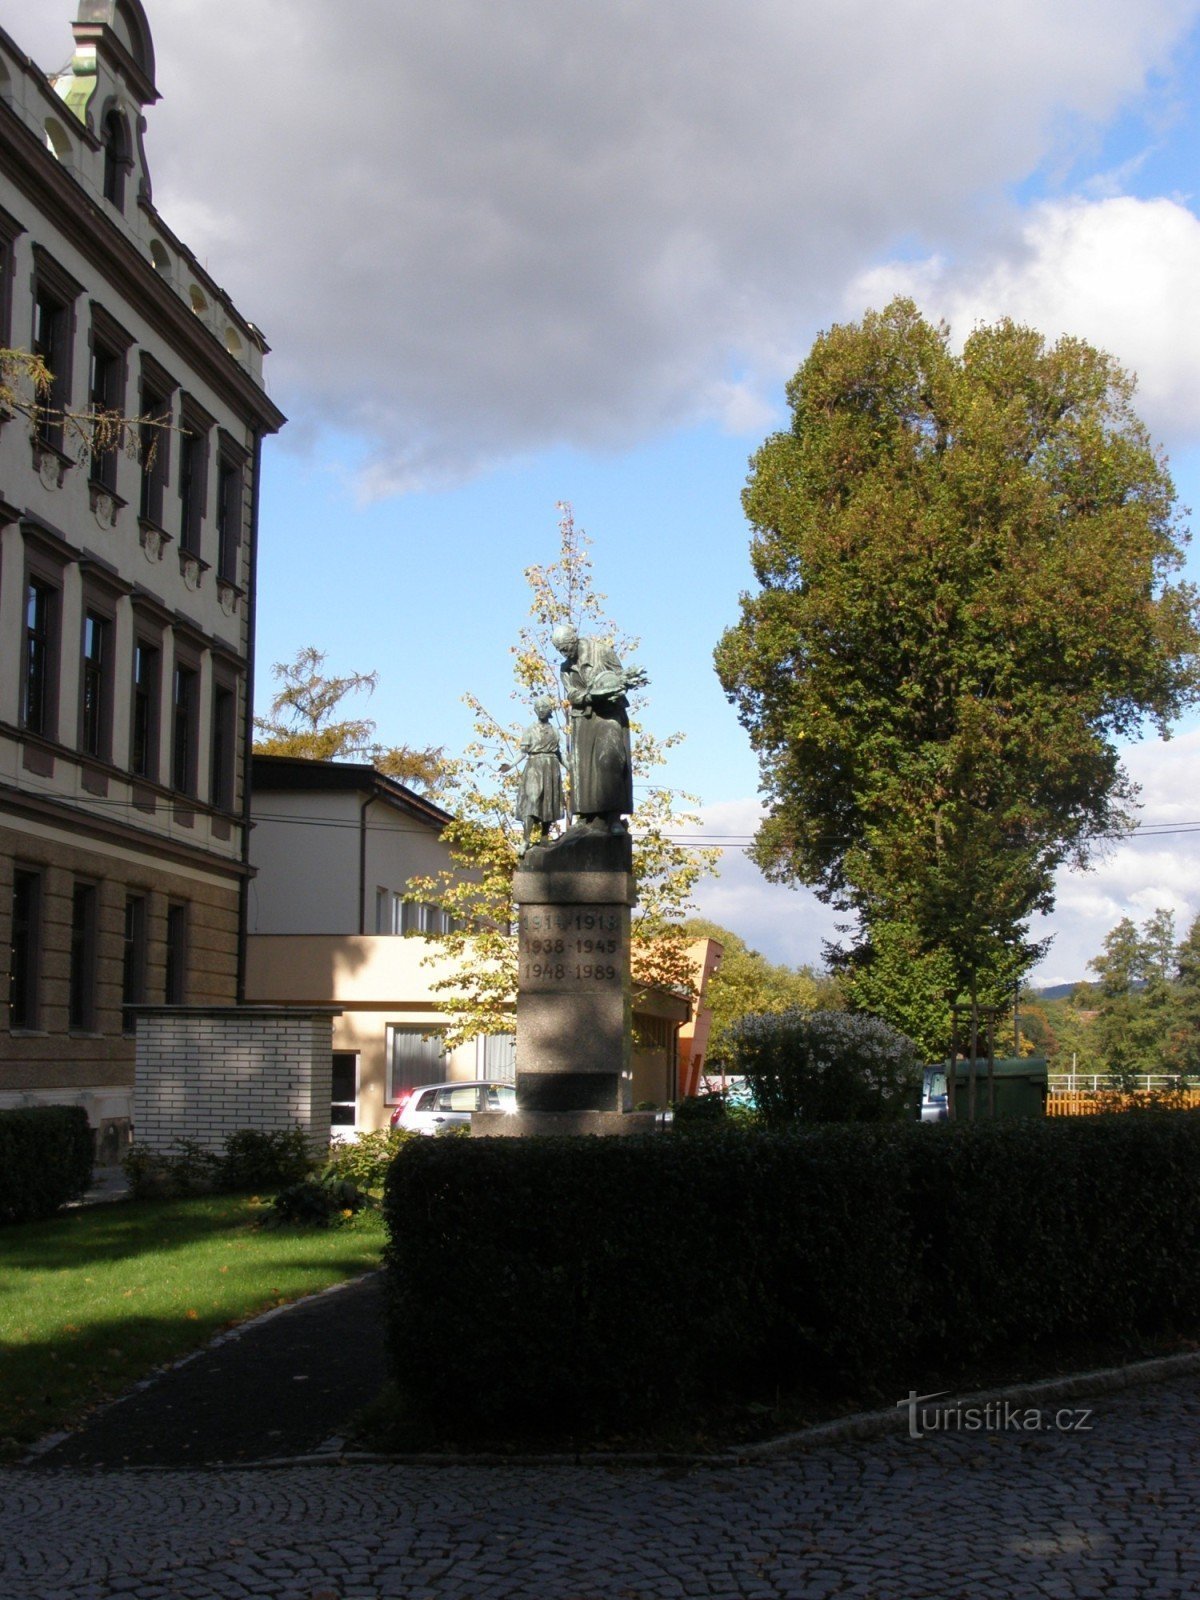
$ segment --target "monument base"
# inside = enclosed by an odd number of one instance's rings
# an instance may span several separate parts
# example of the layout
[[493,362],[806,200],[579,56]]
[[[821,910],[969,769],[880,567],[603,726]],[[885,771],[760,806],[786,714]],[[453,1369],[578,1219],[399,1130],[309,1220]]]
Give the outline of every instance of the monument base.
[[561,1111],[555,1112],[518,1110],[515,1114],[498,1111],[478,1112],[471,1118],[471,1137],[588,1136],[614,1136],[654,1133],[657,1126],[657,1115],[654,1111],[640,1112]]

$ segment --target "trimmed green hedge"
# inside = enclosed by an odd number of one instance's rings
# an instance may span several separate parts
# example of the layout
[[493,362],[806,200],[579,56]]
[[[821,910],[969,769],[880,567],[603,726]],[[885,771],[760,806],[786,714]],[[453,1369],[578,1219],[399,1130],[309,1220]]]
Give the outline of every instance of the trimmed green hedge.
[[93,1138],[85,1109],[77,1106],[40,1106],[0,1111],[0,1223],[19,1222],[50,1216],[68,1201],[82,1196],[91,1181],[93,1158]]
[[393,1373],[411,1421],[466,1436],[535,1434],[569,1436],[650,1421],[689,1406],[811,1388],[862,1393],[921,1371],[1050,1341],[1129,1337],[1200,1326],[1200,1112],[904,1127],[831,1126],[800,1133],[725,1132],[683,1138],[428,1140],[412,1142],[392,1164],[386,1191],[389,1338]]

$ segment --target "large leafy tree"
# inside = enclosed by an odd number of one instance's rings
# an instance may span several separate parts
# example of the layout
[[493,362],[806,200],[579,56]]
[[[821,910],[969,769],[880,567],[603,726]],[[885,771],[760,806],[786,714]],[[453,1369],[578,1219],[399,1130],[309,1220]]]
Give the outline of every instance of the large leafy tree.
[[1170,476],[1132,407],[1133,381],[1111,358],[1078,339],[1047,340],[1008,321],[977,328],[956,355],[946,327],[930,325],[909,301],[822,334],[787,389],[793,423],[756,452],[745,496],[757,586],[717,649],[717,671],[757,749],[770,810],[756,840],[756,858],[771,878],[809,883],[827,900],[856,913],[860,950],[870,954],[873,929],[889,924],[922,951],[940,953],[950,991],[973,993],[993,973],[1011,980],[1033,959],[1027,919],[1052,903],[1054,870],[1129,825],[1134,792],[1114,742],[1155,724],[1161,733],[1197,692],[1197,604],[1193,590],[1175,578],[1185,537]]
[[325,671],[326,653],[307,645],[289,662],[273,664],[272,672],[279,686],[267,716],[255,718],[255,753],[296,757],[304,759],[371,763],[380,771],[436,797],[447,775],[442,747],[415,748],[404,745],[386,745],[377,738],[374,719],[346,715],[344,702],[362,694],[371,695],[378,684],[378,671],[329,674]]

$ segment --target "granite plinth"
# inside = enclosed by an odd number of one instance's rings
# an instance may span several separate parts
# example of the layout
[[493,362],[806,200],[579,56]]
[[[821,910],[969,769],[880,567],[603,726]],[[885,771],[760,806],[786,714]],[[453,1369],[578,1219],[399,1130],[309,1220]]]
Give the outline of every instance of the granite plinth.
[[477,1112],[472,1119],[471,1133],[473,1137],[591,1136],[624,1136],[656,1132],[657,1118],[655,1112],[543,1111],[518,1111],[514,1113],[496,1112]]
[[516,1019],[518,1064],[517,1101],[520,1112],[554,1115],[620,1114],[629,1106],[632,1094],[632,1011],[630,973],[630,906],[636,901],[628,835],[583,831],[527,852],[513,887],[519,910],[519,957]]

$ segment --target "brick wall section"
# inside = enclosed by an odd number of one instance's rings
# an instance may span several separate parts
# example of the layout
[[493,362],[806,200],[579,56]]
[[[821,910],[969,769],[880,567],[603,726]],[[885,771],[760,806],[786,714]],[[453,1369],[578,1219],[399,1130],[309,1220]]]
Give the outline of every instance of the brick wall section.
[[160,1150],[181,1136],[218,1150],[227,1135],[244,1128],[272,1131],[289,1129],[298,1123],[306,1129],[317,1151],[327,1148],[330,1136],[332,1031],[335,1008],[227,1007],[151,1007],[138,1011],[134,1100],[134,1134],[136,1142]]

